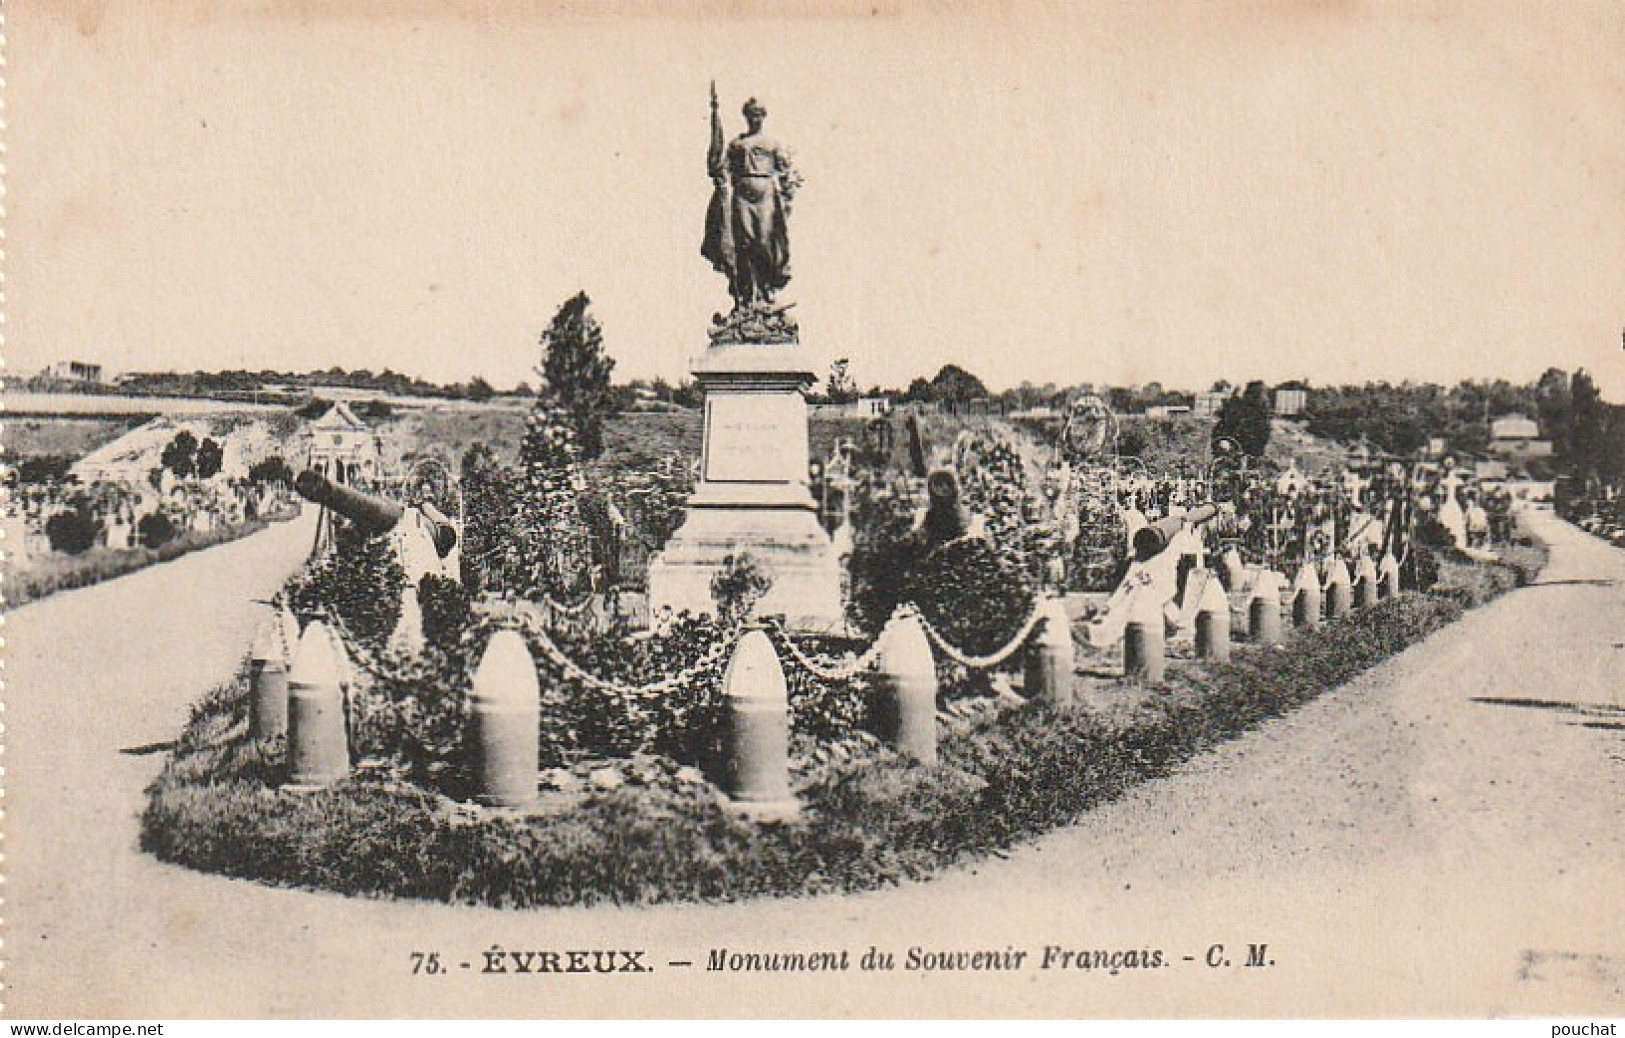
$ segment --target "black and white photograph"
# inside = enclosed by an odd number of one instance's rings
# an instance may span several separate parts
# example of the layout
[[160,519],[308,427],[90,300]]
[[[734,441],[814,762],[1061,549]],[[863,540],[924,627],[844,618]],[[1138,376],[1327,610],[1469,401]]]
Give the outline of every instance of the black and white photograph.
[[1552,1035],[1617,1033],[1625,1000],[1625,5],[1578,2],[803,0],[494,0],[14,0],[4,5],[3,581],[0,1015],[12,1021],[585,1019],[1552,1020]]

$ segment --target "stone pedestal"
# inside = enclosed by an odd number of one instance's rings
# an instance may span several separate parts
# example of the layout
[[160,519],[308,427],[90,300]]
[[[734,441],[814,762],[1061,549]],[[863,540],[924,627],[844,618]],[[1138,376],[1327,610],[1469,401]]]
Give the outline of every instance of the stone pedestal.
[[748,553],[772,576],[772,587],[757,611],[762,615],[782,614],[798,628],[824,630],[840,627],[843,620],[839,565],[829,537],[817,521],[816,505],[808,489],[809,441],[805,392],[817,379],[800,345],[713,345],[693,366],[694,376],[704,394],[704,441],[700,479],[688,505],[684,522],[649,565],[650,608],[715,612],[709,585],[728,557]]

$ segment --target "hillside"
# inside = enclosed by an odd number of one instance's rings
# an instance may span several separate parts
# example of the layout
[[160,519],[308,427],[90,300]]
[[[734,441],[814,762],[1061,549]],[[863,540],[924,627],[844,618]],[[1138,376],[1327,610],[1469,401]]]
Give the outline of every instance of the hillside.
[[[506,406],[477,408],[465,405],[456,409],[410,411],[377,423],[389,461],[428,450],[455,465],[475,442],[488,446],[504,461],[516,462],[527,410]],[[697,459],[701,448],[704,418],[699,410],[662,412],[628,412],[613,416],[605,424],[605,452],[593,465],[603,470],[636,470],[649,468],[672,452]],[[840,438],[861,439],[866,420],[841,416],[819,416],[812,419],[810,433],[813,457],[825,457]]]
[[[1119,454],[1140,457],[1152,471],[1173,471],[1194,466],[1204,467],[1208,464],[1214,419],[1185,416],[1153,419],[1132,415],[1120,419]],[[1339,445],[1307,434],[1299,423],[1276,418],[1264,457],[1283,467],[1293,464],[1310,476],[1341,464],[1347,453]]]

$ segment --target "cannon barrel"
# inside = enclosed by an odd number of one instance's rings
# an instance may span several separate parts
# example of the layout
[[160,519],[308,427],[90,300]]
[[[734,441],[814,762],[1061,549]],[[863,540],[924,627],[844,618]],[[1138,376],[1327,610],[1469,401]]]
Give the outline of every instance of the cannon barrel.
[[1137,556],[1143,561],[1156,556],[1166,549],[1173,538],[1183,526],[1199,527],[1218,515],[1221,509],[1209,502],[1182,515],[1167,516],[1138,530],[1134,537],[1133,546]]
[[458,536],[458,528],[442,511],[431,502],[424,500],[417,505],[418,509],[430,523],[430,532],[440,559],[446,558],[457,544]]
[[307,469],[299,474],[295,481],[295,489],[303,498],[348,519],[368,535],[379,535],[392,530],[404,515],[404,507],[385,499],[366,494],[330,480],[316,471]]

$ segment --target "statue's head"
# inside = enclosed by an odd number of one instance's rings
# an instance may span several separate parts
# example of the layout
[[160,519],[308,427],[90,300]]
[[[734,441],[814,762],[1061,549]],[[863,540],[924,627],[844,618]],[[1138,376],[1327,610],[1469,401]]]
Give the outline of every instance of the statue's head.
[[746,101],[742,109],[743,114],[750,129],[754,132],[760,130],[766,117],[767,110],[753,97]]

